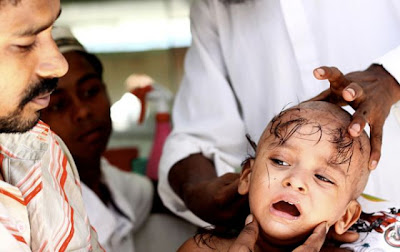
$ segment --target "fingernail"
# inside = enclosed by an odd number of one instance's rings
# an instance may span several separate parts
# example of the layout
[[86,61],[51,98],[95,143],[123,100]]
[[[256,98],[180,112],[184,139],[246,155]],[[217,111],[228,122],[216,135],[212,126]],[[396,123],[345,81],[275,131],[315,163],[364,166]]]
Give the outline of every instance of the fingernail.
[[317,68],[319,69],[316,69],[316,72],[320,75],[322,76],[325,75],[325,71],[321,68]]
[[370,165],[370,170],[374,170],[377,166],[378,162],[375,160],[373,160]]
[[350,93],[352,97],[355,97],[355,90],[351,88],[347,88],[346,91]]
[[252,221],[253,223],[253,215],[251,214],[249,215],[248,215],[245,221],[245,225],[247,225],[251,223]]
[[326,223],[326,234],[327,234],[329,230],[329,226],[327,222]]
[[360,124],[356,124],[358,123],[354,124],[351,126],[351,130],[355,132],[355,133],[359,133],[361,126],[360,128]]

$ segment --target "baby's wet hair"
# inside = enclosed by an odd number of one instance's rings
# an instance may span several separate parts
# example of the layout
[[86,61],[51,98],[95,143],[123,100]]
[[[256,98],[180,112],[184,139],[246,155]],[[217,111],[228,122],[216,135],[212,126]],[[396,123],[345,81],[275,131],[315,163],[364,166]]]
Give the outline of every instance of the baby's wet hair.
[[[325,133],[331,136],[329,142],[335,145],[336,151],[336,155],[331,158],[329,162],[336,165],[347,163],[350,167],[354,146],[354,139],[347,133],[347,129],[344,125],[332,130],[323,130],[324,125],[312,119],[310,119],[291,113],[294,112],[299,112],[304,108],[294,107],[282,111],[271,120],[269,128],[269,133],[277,139],[277,145],[282,146],[296,133],[303,135],[310,135],[319,134],[315,144],[319,143],[322,137],[322,134]],[[311,125],[313,130],[309,133],[299,132],[302,127],[307,125]],[[283,118],[288,115],[288,120]]]

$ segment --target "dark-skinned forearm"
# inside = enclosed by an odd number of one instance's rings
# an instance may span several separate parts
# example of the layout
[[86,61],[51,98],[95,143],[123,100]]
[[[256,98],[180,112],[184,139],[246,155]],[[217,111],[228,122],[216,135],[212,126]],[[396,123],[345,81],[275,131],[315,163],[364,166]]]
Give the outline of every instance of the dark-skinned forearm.
[[378,75],[384,76],[385,79],[387,83],[388,83],[394,88],[390,88],[390,92],[391,92],[393,98],[392,103],[394,103],[400,100],[400,83],[398,83],[394,77],[388,72],[385,70],[383,66],[375,64],[373,64],[366,70],[369,71],[374,72]]
[[168,178],[170,184],[173,190],[177,193],[179,197],[183,200],[189,196],[191,186],[203,181],[209,180],[217,177],[214,165],[210,160],[206,158],[201,154],[197,153],[198,154],[193,154],[186,158],[176,163],[171,169],[169,173]]

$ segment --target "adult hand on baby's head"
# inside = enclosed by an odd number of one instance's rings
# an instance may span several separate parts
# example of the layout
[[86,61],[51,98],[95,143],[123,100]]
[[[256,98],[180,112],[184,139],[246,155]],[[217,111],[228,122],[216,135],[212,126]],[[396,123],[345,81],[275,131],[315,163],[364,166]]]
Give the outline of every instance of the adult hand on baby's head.
[[322,80],[327,79],[330,83],[330,88],[310,100],[321,100],[331,102],[343,106],[348,104],[352,106],[355,111],[352,121],[349,126],[348,131],[354,137],[359,136],[367,123],[370,125],[371,130],[370,135],[371,147],[371,153],[369,163],[369,169],[375,169],[380,158],[381,154],[382,137],[383,125],[390,111],[392,105],[400,99],[400,87],[394,78],[379,65],[372,65],[364,71],[352,72],[344,75],[335,67],[321,67],[314,70],[314,75],[317,79]]

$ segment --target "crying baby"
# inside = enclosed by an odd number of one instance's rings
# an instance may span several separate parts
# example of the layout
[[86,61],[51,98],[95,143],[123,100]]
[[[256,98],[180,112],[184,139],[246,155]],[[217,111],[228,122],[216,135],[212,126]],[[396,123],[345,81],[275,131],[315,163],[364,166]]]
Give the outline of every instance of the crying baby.
[[[243,195],[248,194],[250,211],[261,227],[256,246],[256,251],[288,251],[306,240],[318,224],[325,222],[338,234],[345,233],[359,217],[361,212],[360,204],[356,200],[365,187],[369,176],[368,162],[370,154],[370,140],[364,131],[359,138],[353,138],[348,134],[347,129],[351,119],[351,115],[341,108],[332,103],[315,102],[305,102],[285,110],[271,120],[259,140],[255,155],[244,162],[238,189],[239,193]],[[207,251],[212,247],[220,251],[227,251],[235,238],[224,238],[212,235],[206,239],[194,240],[201,251]]]

